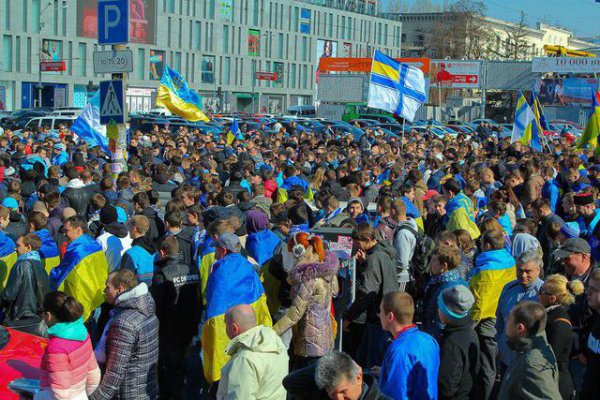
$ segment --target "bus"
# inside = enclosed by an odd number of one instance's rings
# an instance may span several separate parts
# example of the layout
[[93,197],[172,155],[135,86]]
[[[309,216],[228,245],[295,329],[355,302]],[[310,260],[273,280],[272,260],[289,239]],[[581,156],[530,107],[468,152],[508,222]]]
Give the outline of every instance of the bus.
[[377,109],[369,108],[365,102],[359,102],[355,103],[346,103],[345,106],[344,112],[342,116],[342,121],[349,121],[357,119],[371,119],[376,120],[382,123],[387,123],[396,124],[401,123],[393,117],[392,113],[387,112]]

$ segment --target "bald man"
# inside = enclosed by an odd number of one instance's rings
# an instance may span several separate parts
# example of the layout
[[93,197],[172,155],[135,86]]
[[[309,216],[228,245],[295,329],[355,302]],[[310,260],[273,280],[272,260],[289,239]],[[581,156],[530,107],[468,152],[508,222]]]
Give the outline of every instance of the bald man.
[[286,392],[282,384],[283,379],[288,373],[288,361],[287,349],[277,334],[270,328],[263,325],[257,325],[255,312],[251,305],[243,304],[229,308],[225,314],[226,332],[231,341],[226,350],[231,358],[222,370],[222,374],[217,393],[217,399],[233,400],[238,399],[243,400],[263,399],[286,400]]

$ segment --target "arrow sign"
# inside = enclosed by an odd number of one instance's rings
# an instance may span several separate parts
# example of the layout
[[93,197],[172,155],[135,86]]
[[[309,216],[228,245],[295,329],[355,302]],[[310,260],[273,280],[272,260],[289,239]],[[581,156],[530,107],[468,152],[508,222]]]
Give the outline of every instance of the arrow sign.
[[100,123],[104,125],[109,124],[111,120],[118,124],[124,123],[124,114],[123,109],[124,97],[123,82],[120,80],[113,80],[109,81],[100,81],[100,102],[101,106],[100,111]]

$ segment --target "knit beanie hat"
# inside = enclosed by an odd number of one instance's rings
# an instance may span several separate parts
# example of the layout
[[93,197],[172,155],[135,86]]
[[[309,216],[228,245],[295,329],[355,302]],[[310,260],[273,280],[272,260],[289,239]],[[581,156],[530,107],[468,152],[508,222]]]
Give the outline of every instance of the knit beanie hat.
[[105,205],[100,211],[100,220],[102,224],[107,225],[111,223],[117,222],[118,218],[118,213],[115,207],[111,205]]
[[576,222],[566,222],[560,229],[560,231],[565,237],[570,238],[575,238],[579,237],[580,233],[580,229],[578,223]]
[[475,301],[474,297],[469,289],[463,285],[457,285],[446,289],[441,292],[438,298],[438,307],[445,317],[452,321],[461,319],[467,316]]

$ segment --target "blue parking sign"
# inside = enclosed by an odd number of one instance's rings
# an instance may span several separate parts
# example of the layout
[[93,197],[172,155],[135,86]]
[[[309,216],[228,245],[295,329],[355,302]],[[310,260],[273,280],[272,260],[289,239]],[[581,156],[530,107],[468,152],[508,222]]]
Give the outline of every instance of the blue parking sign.
[[107,45],[111,44],[125,44],[129,42],[129,0],[98,0],[98,43]]

